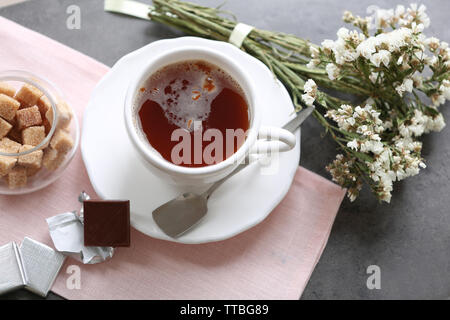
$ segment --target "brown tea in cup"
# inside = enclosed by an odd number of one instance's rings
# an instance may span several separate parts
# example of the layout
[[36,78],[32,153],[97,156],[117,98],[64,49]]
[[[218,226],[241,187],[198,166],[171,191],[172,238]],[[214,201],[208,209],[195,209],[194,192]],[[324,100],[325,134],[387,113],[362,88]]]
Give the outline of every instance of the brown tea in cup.
[[245,141],[245,134],[249,128],[249,114],[247,101],[241,86],[226,72],[217,66],[202,60],[189,60],[168,65],[158,70],[149,77],[140,90],[141,104],[138,110],[139,126],[151,146],[160,153],[162,157],[168,161],[181,166],[190,167],[201,167],[218,163],[233,155]]

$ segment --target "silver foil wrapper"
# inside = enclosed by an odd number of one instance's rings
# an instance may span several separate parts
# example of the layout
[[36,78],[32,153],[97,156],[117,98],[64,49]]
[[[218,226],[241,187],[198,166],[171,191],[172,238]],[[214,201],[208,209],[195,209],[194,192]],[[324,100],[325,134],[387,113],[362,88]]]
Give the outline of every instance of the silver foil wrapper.
[[63,254],[56,251],[46,245],[32,239],[25,237],[20,247],[20,251],[24,268],[26,274],[27,282],[25,288],[30,291],[36,294],[44,297],[47,296],[48,292],[51,288],[66,258]]
[[[81,208],[79,216],[76,212],[69,212],[60,214],[47,219],[50,235],[57,250],[65,254],[69,255],[85,264],[94,264],[102,262],[112,257],[114,253],[114,249],[111,247],[88,247],[84,246],[83,206]],[[89,199],[89,196],[84,192],[82,192],[79,197],[79,201],[82,202]]]
[[24,287],[27,282],[26,274],[24,270],[20,252],[15,242],[12,242],[0,247],[0,294],[2,294]]

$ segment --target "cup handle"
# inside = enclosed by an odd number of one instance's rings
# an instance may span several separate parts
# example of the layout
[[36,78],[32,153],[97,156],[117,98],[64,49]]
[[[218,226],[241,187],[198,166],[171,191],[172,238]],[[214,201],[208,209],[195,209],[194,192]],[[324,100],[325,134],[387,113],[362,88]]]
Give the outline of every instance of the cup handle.
[[296,138],[294,134],[284,129],[276,127],[264,126],[259,129],[258,134],[258,139],[249,152],[252,154],[265,154],[281,152],[285,152],[290,150],[294,148],[296,144]]

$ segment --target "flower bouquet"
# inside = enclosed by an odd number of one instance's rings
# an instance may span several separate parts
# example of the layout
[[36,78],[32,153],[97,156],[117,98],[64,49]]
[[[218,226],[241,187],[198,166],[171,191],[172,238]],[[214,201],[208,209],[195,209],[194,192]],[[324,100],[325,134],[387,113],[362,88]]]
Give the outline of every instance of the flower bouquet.
[[[390,202],[394,182],[416,175],[426,166],[421,155],[422,143],[419,139],[423,134],[441,130],[446,125],[438,107],[450,98],[450,50],[447,43],[436,38],[425,36],[424,30],[431,24],[424,5],[413,4],[407,8],[401,5],[387,10],[373,6],[368,8],[369,17],[361,17],[345,11],[342,19],[354,29],[339,28],[336,40],[324,40],[319,46],[293,35],[253,28],[241,44],[241,49],[265,63],[289,91],[294,105],[299,110],[306,105],[317,105],[313,115],[337,144],[340,152],[327,168],[335,182],[346,188],[351,201],[356,199],[365,182],[379,200]],[[177,28],[189,34],[212,39],[228,41],[237,23],[236,18],[230,13],[217,8],[210,8],[187,2],[175,0],[154,0],[148,16],[153,20]],[[352,102],[341,99],[343,93],[350,96]]]

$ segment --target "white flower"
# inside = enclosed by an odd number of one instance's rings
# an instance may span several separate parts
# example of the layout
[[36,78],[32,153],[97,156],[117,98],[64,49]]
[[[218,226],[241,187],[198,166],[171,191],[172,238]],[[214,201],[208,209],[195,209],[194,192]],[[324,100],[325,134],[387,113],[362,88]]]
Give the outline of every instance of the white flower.
[[318,59],[311,59],[306,66],[311,69],[316,67],[320,62],[320,60]]
[[399,128],[399,132],[401,136],[406,138],[407,137],[411,137],[411,133],[408,127],[403,124],[401,124],[400,126],[399,124],[398,130]]
[[383,150],[383,143],[379,141],[368,140],[366,141],[360,145],[360,151],[365,153],[369,152],[373,152],[375,154],[380,154]]
[[371,55],[376,52],[376,48],[377,42],[375,37],[369,37],[358,45],[356,49],[357,53],[363,57],[369,60],[370,60]]
[[353,117],[351,117],[344,120],[351,126],[355,125],[356,121]]
[[[379,35],[382,40],[388,45],[390,53],[391,52],[398,51],[400,48],[404,46],[411,40],[412,30],[407,28],[402,28],[391,31],[390,33],[382,34]],[[385,35],[384,37],[382,36]]]
[[366,125],[362,125],[357,128],[356,132],[360,134],[364,135],[368,136],[367,135],[371,134],[371,132],[368,126]]
[[350,31],[349,37],[350,35],[350,41],[355,45],[357,45],[366,39],[365,35],[363,33],[359,33],[355,30],[351,31]]
[[418,143],[411,140],[411,136],[418,137],[424,133],[428,133],[432,131],[441,131],[445,126],[445,122],[442,113],[434,117],[426,115],[421,111],[415,108],[414,112],[414,116],[409,120],[408,126],[403,123],[398,127],[400,134],[404,139],[398,139],[396,142],[396,146],[402,149],[413,151],[419,147],[421,148]]
[[409,6],[411,7],[407,9],[408,17],[408,21],[412,21],[413,20],[417,23],[422,23],[426,29],[430,24],[430,20],[429,18],[425,12],[426,10],[426,6],[422,4],[420,7],[417,7],[417,4],[414,3]]
[[415,136],[418,137],[422,135],[423,134],[425,129],[423,125],[419,124],[417,125],[410,125],[409,128],[410,132]]
[[378,53],[381,61],[387,68],[389,64],[390,63],[391,53],[389,51],[385,50],[380,50]]
[[439,39],[438,39],[434,37],[429,37],[431,38],[427,38],[424,42],[428,47],[431,50],[429,51],[434,51],[438,49],[440,45]]
[[311,57],[315,59],[319,58],[320,53],[317,47],[313,46],[310,46]]
[[311,79],[309,79],[305,82],[304,87],[304,92],[309,94],[313,97],[315,97],[317,89],[317,84]]
[[347,62],[355,61],[359,55],[355,50],[352,45],[346,42],[354,42],[353,46],[354,45],[358,44],[364,36],[362,35],[360,36],[357,32],[353,32],[349,33],[347,29],[341,28],[338,32],[338,38],[336,41],[326,40],[322,43],[324,52],[328,54],[334,53],[335,60],[337,64],[341,65]]
[[346,62],[351,62],[357,59],[359,55],[358,54],[357,52],[352,49],[348,50],[346,50],[340,53],[337,57],[336,62],[340,64],[344,64]]
[[429,65],[433,67],[436,67],[437,63],[438,65],[439,60],[436,56],[432,56],[431,58],[429,57],[425,58],[425,64]]
[[396,178],[395,172],[384,168],[380,168],[379,164],[375,163],[376,164],[368,164],[369,169],[372,171],[371,177],[374,181],[378,183],[377,188],[377,192],[380,199],[389,203],[391,199],[391,192],[393,189],[393,182]]
[[[397,51],[411,41],[412,30],[408,28],[400,28],[386,33],[381,33],[374,37],[370,37],[361,42],[357,47],[356,52],[363,57],[369,60],[373,54],[377,51],[377,48],[387,47],[389,52],[395,52]],[[383,57],[386,59],[388,54],[384,53]]]
[[326,65],[326,71],[330,80],[334,80],[338,77],[339,73],[339,70],[337,66],[331,63],[330,63]]
[[315,100],[316,95],[317,91],[317,86],[315,82],[311,79],[309,79],[305,82],[304,86],[304,90],[305,94],[302,95],[302,99],[305,103],[308,106],[312,106]]
[[400,181],[408,177],[408,176],[404,170],[402,169],[404,168],[399,168],[396,172],[397,180]]
[[396,92],[402,97],[403,96],[403,92],[405,91],[403,86],[401,85],[397,85],[395,88]]
[[402,18],[404,14],[406,11],[405,7],[402,5],[397,5],[395,11],[395,17],[398,19]]
[[327,165],[326,170],[332,175],[332,180],[336,182],[341,185],[343,185],[349,182],[355,184],[356,190],[360,190],[361,186],[361,182],[357,178],[355,174],[351,172],[354,164],[354,159],[345,157],[341,154],[338,154],[331,164]]
[[[395,143],[395,147],[401,151],[403,153],[407,153],[415,149],[416,149],[417,146],[411,137],[400,137],[398,136],[393,139],[393,140]],[[421,145],[419,141],[420,147],[421,149]],[[398,159],[401,160],[402,160],[402,158]]]
[[382,143],[378,141],[372,141],[371,151],[375,154],[380,154],[383,150],[383,143]]
[[389,190],[386,188],[384,188],[383,191],[380,196],[380,200],[384,201],[388,203],[390,203],[392,196],[391,191],[393,190]]
[[416,22],[413,22],[411,25],[411,29],[415,34],[420,33],[424,30],[425,27],[424,26],[422,23],[416,24]]
[[357,192],[351,189],[349,189],[348,192],[348,196],[350,201],[353,202],[355,201],[358,195],[359,194],[355,193]]
[[348,147],[354,150],[358,150],[358,146],[359,146],[358,142],[355,138],[354,140],[350,141],[347,143],[347,147]]
[[405,78],[402,83],[402,84],[396,86],[395,89],[400,96],[403,96],[403,93],[406,92],[412,92],[413,88],[413,80],[408,78]]
[[308,94],[304,94],[301,96],[303,101],[304,101],[307,106],[312,106],[315,100],[314,97],[313,97]]
[[378,78],[379,79],[381,80],[379,81],[383,81],[383,73],[382,71],[380,72],[372,72],[369,76],[369,80],[373,83],[375,84]]
[[381,66],[380,65],[380,63],[383,63],[387,68],[390,62],[391,54],[389,51],[385,50],[380,50],[379,52],[375,53],[371,56],[370,61],[377,67]]
[[390,167],[390,161],[392,154],[392,153],[390,149],[391,148],[385,147],[382,152],[379,156],[377,160],[378,162],[382,163],[382,167],[386,169],[389,169]]
[[445,122],[444,118],[442,114],[440,114],[434,118],[432,122],[432,124],[429,128],[431,131],[438,132],[442,130],[445,126],[446,125]]
[[404,79],[404,80],[402,84],[404,87],[406,92],[412,92],[413,88],[413,80],[408,78]]
[[421,73],[415,73],[412,77],[413,82],[413,86],[417,88],[421,87],[423,84],[423,77],[419,74]]
[[440,94],[436,94],[438,93],[431,95],[431,99],[434,106],[438,106],[445,103],[445,96]]
[[338,38],[342,39],[346,41],[350,39],[349,30],[346,28],[345,27],[341,27],[337,32],[337,34]]
[[388,120],[387,120],[383,122],[382,126],[384,130],[387,130],[392,128],[393,126],[393,125],[392,121]]
[[334,41],[327,39],[321,43],[321,45],[324,51],[328,54],[332,53],[331,52],[334,48]]
[[351,23],[355,18],[351,12],[347,10],[345,10],[343,14],[342,20],[347,23]]
[[443,80],[441,85],[440,88],[439,88],[442,93],[442,95],[446,98],[444,99],[450,100],[450,80],[444,79],[446,80]]
[[307,65],[308,68],[313,68],[319,64],[320,63],[320,59],[319,58],[320,54],[319,49],[315,46],[310,46],[311,58],[312,58]]

